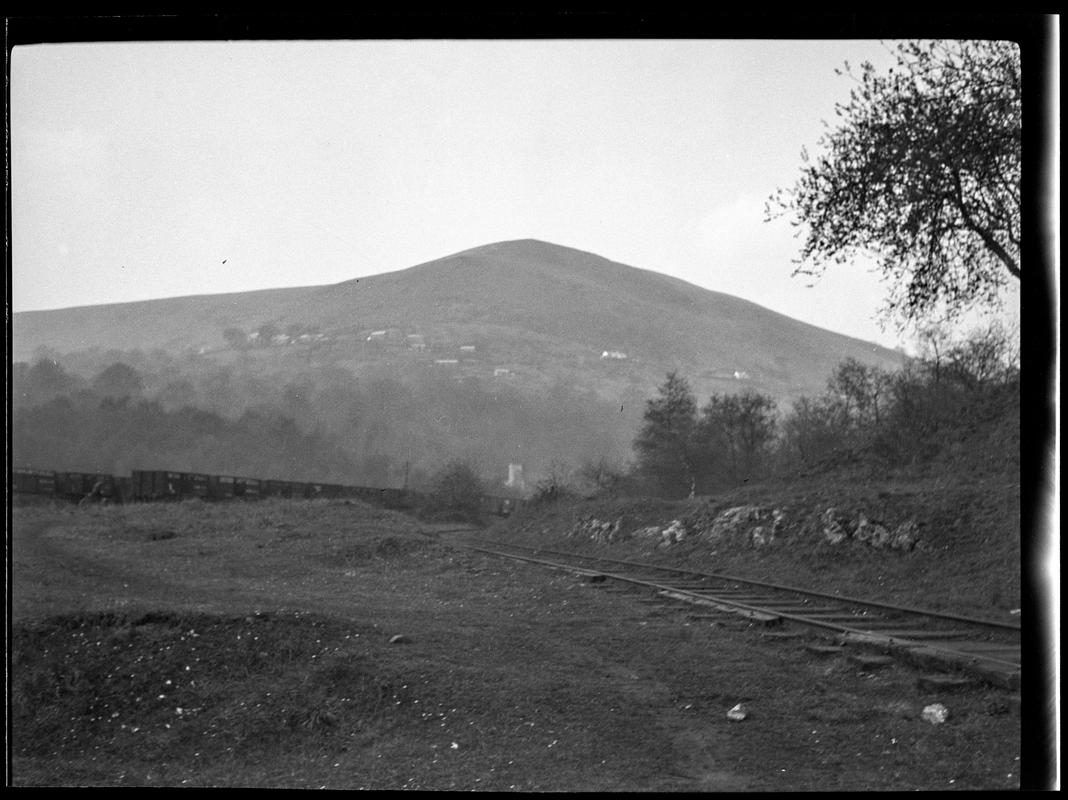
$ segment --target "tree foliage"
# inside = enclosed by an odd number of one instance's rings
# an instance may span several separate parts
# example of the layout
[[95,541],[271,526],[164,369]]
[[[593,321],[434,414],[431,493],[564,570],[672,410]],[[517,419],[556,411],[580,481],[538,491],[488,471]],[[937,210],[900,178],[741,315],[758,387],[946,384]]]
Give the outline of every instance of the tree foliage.
[[737,394],[713,394],[707,404],[702,408],[698,436],[709,471],[724,473],[731,481],[740,482],[754,476],[760,471],[769,455],[769,447],[775,438],[777,429],[776,404],[771,397],[749,390]]
[[453,460],[443,466],[434,476],[431,497],[432,511],[456,515],[461,518],[475,518],[479,515],[484,488],[482,482],[471,465],[464,461]]
[[951,320],[975,305],[997,306],[1000,288],[1020,277],[1021,193],[1021,70],[1019,49],[1014,43],[994,41],[901,42],[896,49],[896,66],[883,76],[868,62],[856,74],[847,63],[841,72],[856,81],[848,102],[835,106],[840,125],[819,139],[824,152],[812,162],[803,150],[802,176],[790,190],[779,189],[768,201],[766,219],[784,216],[808,230],[794,274],[822,274],[829,260],[842,264],[857,253],[874,257],[891,286],[884,314],[908,325],[939,313]]
[[887,405],[892,379],[891,374],[875,366],[864,364],[850,356],[837,366],[828,383],[828,388],[832,395],[842,403],[843,418],[846,423],[856,425],[879,424],[882,412]]
[[694,435],[697,422],[697,404],[687,380],[674,371],[658,389],[659,396],[648,401],[643,417],[644,422],[634,442],[634,447],[637,452],[639,471],[654,482],[660,490],[668,494],[694,493],[698,469],[698,448]]
[[633,444],[638,454],[637,470],[658,492],[667,496],[693,495],[697,492],[739,483],[759,475],[768,462],[777,432],[776,404],[772,397],[751,391],[734,394],[713,395],[699,413],[687,380],[672,372],[659,390],[659,396],[648,401],[643,424]]
[[92,387],[95,392],[106,397],[139,397],[143,390],[143,379],[139,371],[124,363],[118,362],[111,365],[98,374],[92,381]]

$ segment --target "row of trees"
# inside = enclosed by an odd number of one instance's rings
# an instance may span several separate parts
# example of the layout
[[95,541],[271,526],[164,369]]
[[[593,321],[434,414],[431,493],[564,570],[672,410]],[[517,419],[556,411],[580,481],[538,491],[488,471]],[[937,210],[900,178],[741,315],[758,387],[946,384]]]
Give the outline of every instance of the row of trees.
[[134,469],[163,469],[311,481],[318,480],[348,483],[361,466],[322,432],[300,430],[291,419],[272,413],[246,412],[236,419],[228,419],[212,412],[188,407],[170,411],[155,401],[102,398],[86,393],[73,397],[61,396],[43,404],[18,410],[13,416],[10,430],[13,461],[16,466],[125,474]]
[[700,412],[687,380],[673,371],[659,390],[659,396],[648,402],[643,424],[634,443],[640,472],[662,492],[671,494],[683,489],[692,495],[699,491],[706,492],[717,484],[738,482],[761,470],[767,454],[767,446],[775,435],[776,403],[772,398],[750,390],[734,395],[714,394]]
[[[710,492],[777,473],[807,469],[822,462],[852,458],[874,459],[887,467],[928,460],[989,425],[1006,420],[1019,431],[1019,355],[1013,336],[995,323],[958,342],[947,341],[936,331],[927,332],[925,352],[894,373],[847,358],[829,378],[826,393],[816,398],[802,397],[783,415],[771,397],[750,391],[732,395],[713,395],[700,410],[686,379],[676,373],[669,374],[656,397],[648,401],[641,428],[634,442],[637,459],[631,476],[659,495],[679,496]],[[1005,465],[1018,464],[1018,451],[998,454]]]

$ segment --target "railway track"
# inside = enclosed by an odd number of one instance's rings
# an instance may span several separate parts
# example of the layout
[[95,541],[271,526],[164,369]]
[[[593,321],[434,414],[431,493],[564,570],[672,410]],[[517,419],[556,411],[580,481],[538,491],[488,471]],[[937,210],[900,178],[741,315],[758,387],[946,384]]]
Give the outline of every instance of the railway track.
[[767,628],[767,636],[794,639],[802,630],[816,634],[825,643],[808,645],[814,653],[827,654],[848,650],[861,664],[877,665],[881,659],[896,659],[945,674],[941,679],[947,687],[967,679],[951,677],[955,672],[1010,690],[1019,690],[1021,665],[1021,628],[1015,621],[989,620],[804,589],[709,572],[490,541],[472,540],[454,545],[482,553],[570,571],[598,585],[619,587],[644,594],[645,599],[689,610],[691,618],[706,619],[737,617]]

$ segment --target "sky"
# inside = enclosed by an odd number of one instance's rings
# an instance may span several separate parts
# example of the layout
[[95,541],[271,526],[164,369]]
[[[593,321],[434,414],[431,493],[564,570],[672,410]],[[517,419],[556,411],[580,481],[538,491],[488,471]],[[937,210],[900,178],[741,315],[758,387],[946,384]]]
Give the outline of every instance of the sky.
[[847,99],[851,80],[835,72],[846,61],[891,66],[890,46],[875,40],[566,40],[215,41],[24,45],[13,48],[10,62],[12,312],[270,288],[329,284],[405,268],[494,241],[533,238],[571,247],[746,299],[805,322],[891,347],[907,342],[902,334],[877,320],[887,290],[871,263],[831,267],[820,280],[791,276],[801,243],[786,220],[765,221],[765,201],[778,188],[791,186],[800,173],[802,148],[813,153],[837,102]]

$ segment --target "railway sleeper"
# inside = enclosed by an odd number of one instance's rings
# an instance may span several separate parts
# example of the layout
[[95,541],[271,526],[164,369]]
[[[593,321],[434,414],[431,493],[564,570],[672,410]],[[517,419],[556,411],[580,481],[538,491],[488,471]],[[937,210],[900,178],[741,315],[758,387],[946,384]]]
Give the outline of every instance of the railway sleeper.
[[801,615],[817,613],[831,613],[839,610],[832,607],[819,607],[777,604],[759,604],[760,606],[781,614],[792,614]]
[[959,642],[954,645],[959,650],[967,652],[973,652],[980,655],[986,654],[994,656],[1005,655],[1014,655],[1018,658],[1022,649],[1018,646],[1003,644],[972,642]]
[[[1014,663],[1011,656],[997,660],[983,659],[979,653],[973,654],[938,649],[935,642],[923,644],[893,640],[869,635],[848,633],[838,638],[840,642],[854,646],[866,647],[878,652],[888,654],[915,667],[945,673],[956,673],[970,676],[996,687],[1013,691],[1020,689],[1020,671],[1017,658]],[[963,649],[960,642],[946,643],[955,649]]]
[[761,611],[752,610],[730,605],[671,591],[663,591],[662,596],[700,606],[710,608],[744,617],[754,622],[769,626],[781,625],[783,621],[782,617],[778,615]]
[[857,615],[853,618],[859,623],[856,627],[875,632],[882,632],[902,629],[902,622],[879,617]]
[[897,629],[891,630],[878,631],[880,635],[896,639],[917,640],[941,640],[962,639],[975,635],[974,632],[955,630],[946,631],[928,630],[908,630]]

